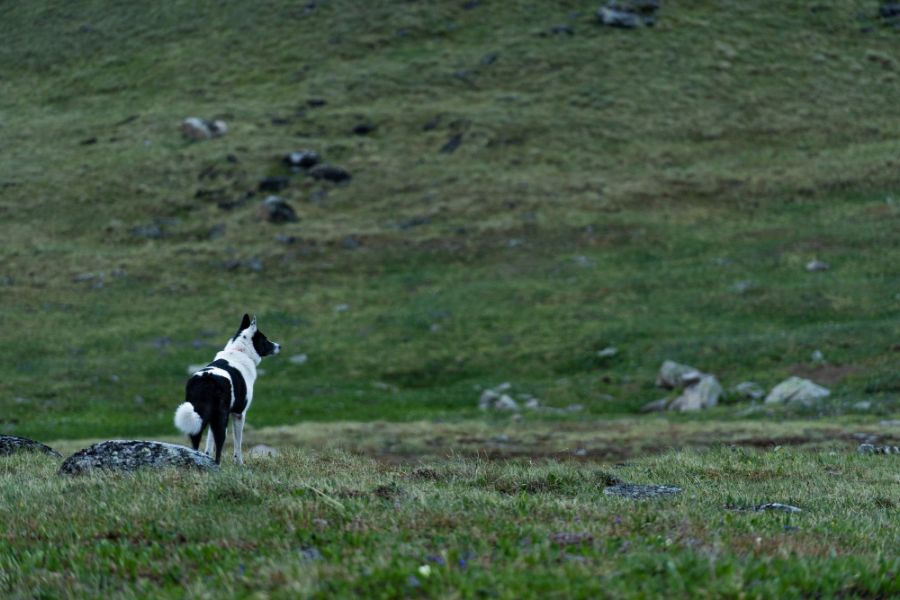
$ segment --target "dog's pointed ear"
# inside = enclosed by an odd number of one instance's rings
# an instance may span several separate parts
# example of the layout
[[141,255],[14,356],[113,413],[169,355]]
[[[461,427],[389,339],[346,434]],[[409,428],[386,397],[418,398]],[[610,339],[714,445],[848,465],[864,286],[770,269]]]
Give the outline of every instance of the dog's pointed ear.
[[238,331],[242,331],[248,328],[251,324],[250,318],[248,314],[245,313]]
[[256,315],[254,315],[251,322],[249,326],[255,331],[257,328],[257,319]]

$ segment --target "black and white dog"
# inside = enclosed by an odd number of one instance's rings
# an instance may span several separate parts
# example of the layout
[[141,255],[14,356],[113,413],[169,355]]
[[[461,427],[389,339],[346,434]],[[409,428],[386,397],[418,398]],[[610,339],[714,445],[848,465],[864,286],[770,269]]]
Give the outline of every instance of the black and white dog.
[[189,436],[194,450],[198,449],[204,429],[209,425],[211,433],[207,437],[206,454],[211,455],[213,438],[215,442],[215,462],[220,463],[222,449],[224,445],[229,414],[233,414],[234,428],[234,456],[237,464],[243,464],[241,448],[243,428],[246,414],[252,402],[254,384],[257,374],[257,366],[263,357],[280,353],[280,345],[269,341],[258,328],[256,317],[252,319],[245,313],[238,331],[209,365],[193,374],[188,380],[186,386],[186,401],[177,408],[174,419],[176,427]]

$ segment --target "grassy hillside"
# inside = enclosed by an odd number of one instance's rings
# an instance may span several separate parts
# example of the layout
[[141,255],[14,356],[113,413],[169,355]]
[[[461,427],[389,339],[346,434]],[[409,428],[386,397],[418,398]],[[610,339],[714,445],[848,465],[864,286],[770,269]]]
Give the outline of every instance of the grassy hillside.
[[[663,358],[675,358],[719,375],[727,385],[750,377],[770,386],[790,373],[803,373],[836,391],[829,413],[869,399],[878,415],[897,410],[898,222],[900,197],[897,32],[877,21],[875,2],[665,2],[656,27],[632,32],[599,27],[588,2],[370,2],[331,1],[310,3],[168,2],[164,6],[114,2],[27,2],[0,5],[0,236],[1,426],[4,431],[46,438],[170,433],[170,412],[181,397],[186,365],[208,361],[247,310],[258,314],[264,331],[309,362],[266,361],[251,421],[257,425],[319,420],[472,416],[479,386],[510,380],[553,406],[582,403],[591,414],[628,413],[657,396],[652,374]],[[300,148],[313,149],[354,175],[347,185],[321,183],[296,173],[282,195],[296,210],[300,221],[278,226],[258,220],[259,179],[286,173],[280,157]],[[181,139],[178,123],[193,115],[227,120],[227,136],[198,144]],[[829,262],[831,270],[807,274],[803,265],[812,258]],[[612,343],[621,352],[603,361],[595,352]],[[361,122],[376,126],[368,136],[351,133]],[[818,348],[828,364],[810,362]],[[458,135],[456,151],[440,151]]]

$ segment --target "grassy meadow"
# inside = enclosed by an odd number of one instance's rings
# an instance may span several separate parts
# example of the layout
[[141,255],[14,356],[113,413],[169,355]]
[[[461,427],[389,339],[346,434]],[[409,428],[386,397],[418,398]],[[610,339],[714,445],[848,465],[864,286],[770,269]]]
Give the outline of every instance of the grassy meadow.
[[[0,433],[33,437],[70,454],[90,441],[115,438],[176,439],[171,420],[190,365],[209,361],[249,311],[284,353],[263,362],[245,440],[279,447],[283,456],[236,470],[229,460],[220,474],[146,473],[132,477],[59,479],[52,458],[1,458],[0,591],[8,597],[195,596],[379,596],[890,597],[898,591],[900,481],[896,456],[856,457],[859,440],[900,444],[900,119],[900,31],[878,17],[878,1],[664,1],[655,27],[626,31],[598,26],[595,3],[579,1],[164,2],[0,2]],[[813,409],[757,409],[729,395],[713,410],[688,415],[642,416],[639,407],[664,395],[653,379],[666,358],[716,374],[726,388],[749,379],[769,388],[793,374],[829,387],[832,396]],[[504,382],[554,408],[582,405],[580,412],[483,413],[476,407],[481,390]],[[601,472],[629,481],[673,484],[686,490],[674,500],[631,503],[602,495]],[[337,185],[288,171],[282,157],[304,148],[351,172],[352,181]],[[288,175],[291,184],[280,192],[299,220],[279,225],[261,220],[259,181]],[[182,139],[177,127],[189,115],[227,121],[227,135],[200,143]],[[726,510],[765,501],[797,503],[799,516]],[[414,469],[428,467],[440,476],[417,480]],[[827,262],[829,270],[807,272],[811,259]]]

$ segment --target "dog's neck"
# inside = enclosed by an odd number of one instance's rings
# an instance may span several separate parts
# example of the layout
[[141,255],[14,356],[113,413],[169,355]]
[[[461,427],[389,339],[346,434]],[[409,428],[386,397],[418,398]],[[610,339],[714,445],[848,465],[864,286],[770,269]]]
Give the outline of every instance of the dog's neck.
[[246,357],[247,361],[253,364],[254,367],[259,366],[261,359],[253,346],[248,344],[239,338],[239,339],[229,341],[222,352],[233,353],[235,357]]

